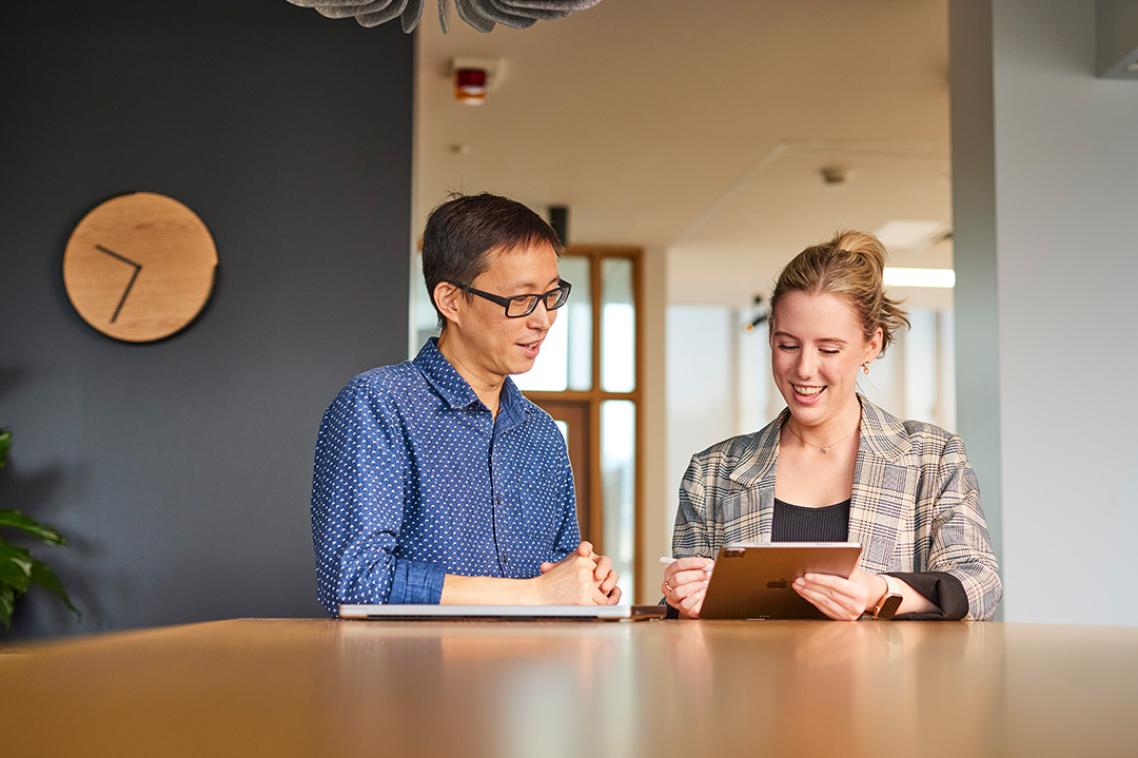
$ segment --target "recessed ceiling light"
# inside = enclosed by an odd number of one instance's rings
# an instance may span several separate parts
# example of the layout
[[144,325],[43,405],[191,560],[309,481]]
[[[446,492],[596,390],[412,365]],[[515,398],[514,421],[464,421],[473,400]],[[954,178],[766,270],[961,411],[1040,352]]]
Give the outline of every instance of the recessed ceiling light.
[[955,282],[955,272],[951,269],[887,267],[884,270],[884,282],[886,286],[901,287],[946,288],[954,288]]

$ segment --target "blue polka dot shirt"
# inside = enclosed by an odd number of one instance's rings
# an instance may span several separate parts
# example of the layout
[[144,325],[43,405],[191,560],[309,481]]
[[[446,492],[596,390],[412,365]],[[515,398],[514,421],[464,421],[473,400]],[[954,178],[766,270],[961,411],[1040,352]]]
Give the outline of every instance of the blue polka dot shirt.
[[311,507],[318,599],[331,616],[337,615],[339,604],[439,603],[445,574],[521,578],[537,576],[541,562],[559,560],[574,550],[579,541],[573,480],[563,438],[550,416],[525,398],[510,379],[505,380],[497,420],[439,350],[433,337],[412,361],[370,370],[354,378],[339,394],[323,416],[316,449]]

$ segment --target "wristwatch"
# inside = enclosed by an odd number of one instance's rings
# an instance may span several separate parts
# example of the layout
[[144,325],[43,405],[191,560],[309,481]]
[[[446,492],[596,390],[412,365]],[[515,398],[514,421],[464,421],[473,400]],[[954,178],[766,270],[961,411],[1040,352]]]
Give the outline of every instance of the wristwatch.
[[902,602],[903,597],[895,583],[895,579],[887,575],[881,575],[886,583],[886,590],[878,601],[872,611],[874,617],[883,620],[887,620],[892,619]]

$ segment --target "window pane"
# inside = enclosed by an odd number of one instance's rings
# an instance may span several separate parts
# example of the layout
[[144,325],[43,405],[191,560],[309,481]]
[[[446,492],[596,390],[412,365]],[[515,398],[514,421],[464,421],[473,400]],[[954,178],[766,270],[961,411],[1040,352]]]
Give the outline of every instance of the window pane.
[[566,322],[568,350],[568,389],[583,391],[592,389],[592,333],[593,325],[590,258],[580,256],[564,256],[560,263],[561,277],[574,285],[569,300],[561,310],[559,320],[563,317]]
[[601,407],[601,454],[603,513],[603,551],[610,557],[621,578],[619,583],[625,601],[630,602],[634,599],[633,572],[635,533],[635,404],[630,401],[604,401]]
[[602,389],[612,392],[629,392],[635,390],[635,317],[632,275],[632,260],[624,258],[604,258],[602,264],[602,286],[603,292],[602,307]]
[[592,325],[589,258],[579,256],[564,256],[559,263],[560,277],[573,284],[569,300],[557,313],[557,318],[547,336],[537,359],[529,372],[512,377],[521,390],[544,391],[586,390],[591,389],[591,345]]

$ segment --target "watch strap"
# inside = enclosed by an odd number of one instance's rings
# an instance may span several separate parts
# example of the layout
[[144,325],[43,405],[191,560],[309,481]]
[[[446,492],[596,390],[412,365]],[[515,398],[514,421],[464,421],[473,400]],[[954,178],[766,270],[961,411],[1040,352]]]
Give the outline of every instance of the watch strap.
[[902,602],[904,598],[895,584],[895,580],[887,575],[881,575],[886,584],[886,591],[879,600],[873,611],[874,617],[881,620],[888,620],[893,618]]

